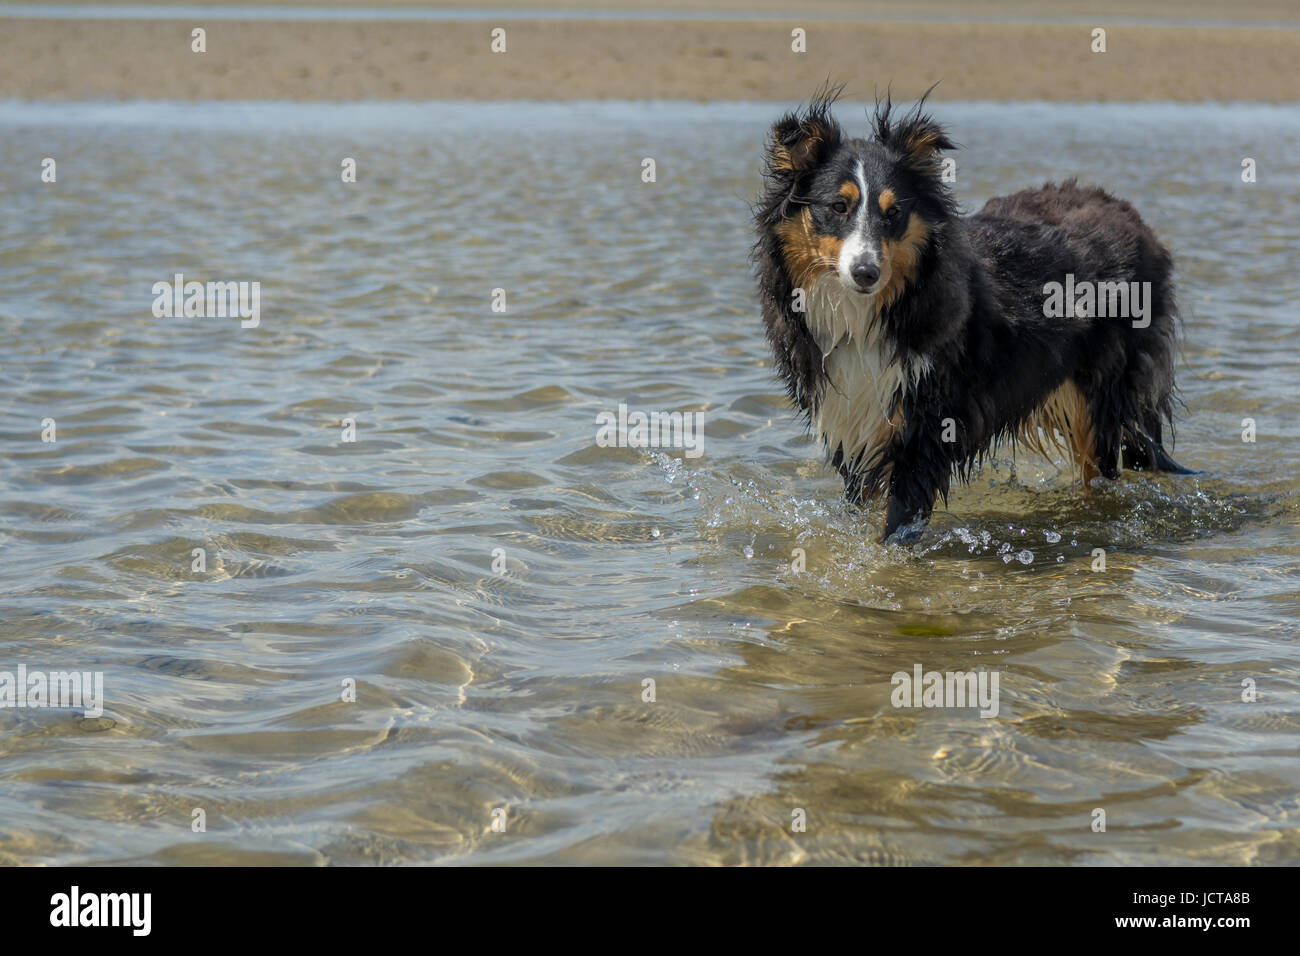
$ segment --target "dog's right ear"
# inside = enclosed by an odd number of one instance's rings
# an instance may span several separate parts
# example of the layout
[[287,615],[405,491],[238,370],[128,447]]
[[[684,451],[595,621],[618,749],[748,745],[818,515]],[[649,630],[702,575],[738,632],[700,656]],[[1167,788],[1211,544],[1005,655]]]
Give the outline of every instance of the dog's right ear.
[[771,175],[779,177],[794,177],[816,166],[838,145],[842,137],[842,130],[831,116],[830,109],[839,91],[835,89],[820,92],[805,109],[788,113],[773,126],[768,146],[768,168]]

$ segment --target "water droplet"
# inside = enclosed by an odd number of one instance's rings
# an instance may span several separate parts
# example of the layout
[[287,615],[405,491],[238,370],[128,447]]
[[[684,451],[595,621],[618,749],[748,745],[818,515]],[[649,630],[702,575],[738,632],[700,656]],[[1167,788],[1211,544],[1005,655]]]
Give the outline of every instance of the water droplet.
[[656,538],[660,537],[661,533],[659,528],[653,528],[651,533],[652,537]]
[[1045,538],[1048,543],[1056,543],[1060,542],[1062,536],[1058,533],[1053,531],[1047,531],[1045,534]]
[[1032,563],[1034,559],[1033,553],[1028,550],[1023,550],[1016,555],[1017,560],[1024,565],[1028,565]]

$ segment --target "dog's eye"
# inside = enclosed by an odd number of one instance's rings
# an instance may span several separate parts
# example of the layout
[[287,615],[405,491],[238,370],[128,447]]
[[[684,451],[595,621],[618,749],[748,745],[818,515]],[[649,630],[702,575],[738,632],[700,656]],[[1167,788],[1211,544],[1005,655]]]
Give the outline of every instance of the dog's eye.
[[848,203],[843,200],[838,200],[830,205],[831,210],[837,214],[844,215],[848,213]]
[[883,213],[883,217],[888,221],[895,221],[901,213],[896,205],[891,207]]

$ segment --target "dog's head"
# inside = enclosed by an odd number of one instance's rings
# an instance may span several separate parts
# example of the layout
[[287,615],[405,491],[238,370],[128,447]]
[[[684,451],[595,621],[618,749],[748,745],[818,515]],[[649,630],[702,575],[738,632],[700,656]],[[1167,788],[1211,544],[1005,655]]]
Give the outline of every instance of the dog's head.
[[944,129],[922,110],[923,99],[913,110],[894,118],[889,100],[877,104],[869,139],[848,138],[829,112],[837,90],[820,94],[805,108],[785,115],[772,129],[767,152],[767,190],[757,210],[758,228],[770,234],[793,287],[808,287],[824,276],[833,274],[845,289],[857,295],[876,297],[881,305],[891,304],[914,278],[923,255],[945,222],[955,214],[955,204],[941,177],[940,151],[954,148]]

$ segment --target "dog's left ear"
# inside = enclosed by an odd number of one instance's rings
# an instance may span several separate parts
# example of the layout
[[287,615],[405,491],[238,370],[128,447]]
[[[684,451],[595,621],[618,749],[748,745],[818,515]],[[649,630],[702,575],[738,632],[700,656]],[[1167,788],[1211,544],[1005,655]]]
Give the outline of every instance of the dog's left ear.
[[923,109],[928,90],[916,106],[900,117],[894,118],[892,104],[887,96],[883,102],[878,101],[873,124],[876,137],[882,144],[900,152],[908,165],[918,170],[924,170],[931,167],[940,151],[957,148],[957,144],[950,139],[945,128]]
[[956,148],[956,144],[950,139],[944,127],[927,114],[907,115],[899,124],[895,134],[898,146],[910,164],[916,167],[921,167],[930,163],[939,151]]

